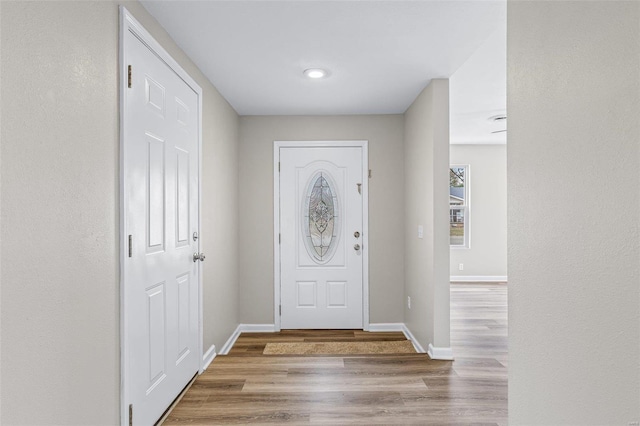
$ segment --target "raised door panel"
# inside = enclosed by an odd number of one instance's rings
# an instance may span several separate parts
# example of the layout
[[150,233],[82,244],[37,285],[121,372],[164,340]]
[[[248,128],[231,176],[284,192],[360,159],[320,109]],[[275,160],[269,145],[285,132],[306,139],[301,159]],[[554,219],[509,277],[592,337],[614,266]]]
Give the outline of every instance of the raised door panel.
[[296,292],[297,296],[296,298],[297,302],[296,307],[299,308],[315,308],[317,305],[317,282],[313,281],[298,281],[296,284]]
[[161,118],[165,118],[165,87],[148,75],[145,75],[145,95],[146,105],[148,109]]
[[151,393],[166,377],[166,353],[165,349],[167,340],[166,315],[167,308],[166,303],[165,283],[163,282],[146,289],[147,301],[146,327],[147,333],[146,339],[148,343],[147,361],[148,369],[148,379],[147,394]]
[[347,301],[348,296],[347,287],[347,281],[327,281],[327,305],[325,305],[329,308],[345,308],[348,306]]
[[176,222],[175,226],[176,232],[176,247],[183,247],[189,245],[190,217],[190,176],[191,172],[190,167],[190,153],[182,148],[175,148],[177,169],[176,172]]
[[189,338],[192,334],[194,330],[191,329],[191,324],[190,320],[192,307],[191,306],[191,297],[190,274],[187,273],[176,278],[177,288],[177,319],[178,337],[177,348],[176,365],[183,361],[189,354],[193,348],[190,347],[192,343]]
[[165,140],[147,131],[146,135],[147,143],[147,183],[146,188],[147,210],[146,214],[147,220],[147,253],[153,253],[165,250],[165,180],[166,173],[165,162]]

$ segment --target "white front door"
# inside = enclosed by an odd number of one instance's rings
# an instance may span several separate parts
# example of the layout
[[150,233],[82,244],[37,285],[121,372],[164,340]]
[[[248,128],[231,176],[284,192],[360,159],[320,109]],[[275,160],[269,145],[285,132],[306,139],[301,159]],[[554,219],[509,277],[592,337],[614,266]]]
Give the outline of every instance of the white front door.
[[363,235],[364,184],[363,179],[363,148],[355,146],[327,147],[283,147],[279,149],[280,172],[279,176],[280,216],[280,277],[281,329],[363,329],[363,254],[364,250]]
[[199,261],[194,262],[194,253],[199,253],[199,240],[194,240],[194,233],[198,232],[199,196],[199,95],[162,60],[133,34],[127,30],[124,41],[126,66],[131,66],[131,85],[124,88],[123,163],[123,191],[125,248],[123,293],[125,364],[125,404],[131,405],[133,425],[153,425],[200,368],[199,321]]

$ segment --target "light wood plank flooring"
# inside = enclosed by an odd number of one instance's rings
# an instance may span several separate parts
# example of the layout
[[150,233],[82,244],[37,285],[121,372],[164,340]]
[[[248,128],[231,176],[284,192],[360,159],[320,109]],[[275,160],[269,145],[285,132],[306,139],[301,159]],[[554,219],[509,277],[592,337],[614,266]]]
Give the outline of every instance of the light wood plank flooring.
[[271,334],[257,333],[243,333],[227,356],[218,356],[203,375],[197,379],[165,421],[164,425],[265,424],[295,424],[372,425],[376,424],[505,425],[507,420],[507,288],[505,284],[451,284],[451,332],[455,361],[432,361],[424,354],[353,356],[283,356],[261,355],[267,342],[404,340],[402,333],[371,333],[349,330],[317,331],[286,331]]

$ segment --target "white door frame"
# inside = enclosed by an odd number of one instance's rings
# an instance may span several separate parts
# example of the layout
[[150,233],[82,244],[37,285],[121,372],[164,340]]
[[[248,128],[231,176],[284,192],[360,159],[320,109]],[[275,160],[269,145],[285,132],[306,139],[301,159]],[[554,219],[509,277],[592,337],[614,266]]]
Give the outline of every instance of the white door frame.
[[[122,4],[120,10],[119,52],[120,76],[119,104],[120,118],[120,272],[120,352],[121,374],[120,381],[121,425],[128,425],[129,419],[128,402],[129,398],[127,385],[129,373],[128,363],[129,355],[127,344],[128,319],[125,314],[125,303],[124,296],[126,259],[128,255],[128,241],[126,233],[127,226],[126,209],[128,201],[125,196],[124,153],[124,130],[128,123],[125,112],[125,93],[127,89],[128,73],[128,65],[126,61],[126,35],[129,31],[144,44],[170,68],[197,94],[198,100],[198,174],[198,231],[201,223],[202,175],[202,89],[170,55],[132,15]],[[197,353],[200,361],[199,374],[203,373],[203,333],[202,262],[198,262],[199,273],[198,292],[198,329],[199,337]],[[198,245],[202,248],[202,234],[199,230]]]
[[280,224],[280,181],[279,176],[280,148],[292,147],[297,148],[332,147],[338,148],[347,147],[358,147],[362,149],[362,183],[363,221],[362,244],[363,268],[362,272],[363,326],[364,331],[369,331],[369,274],[368,203],[368,140],[334,140],[332,141],[274,141],[274,162],[273,167],[274,173],[273,177],[274,193],[274,328],[276,332],[281,330],[280,302],[281,296],[281,289]]

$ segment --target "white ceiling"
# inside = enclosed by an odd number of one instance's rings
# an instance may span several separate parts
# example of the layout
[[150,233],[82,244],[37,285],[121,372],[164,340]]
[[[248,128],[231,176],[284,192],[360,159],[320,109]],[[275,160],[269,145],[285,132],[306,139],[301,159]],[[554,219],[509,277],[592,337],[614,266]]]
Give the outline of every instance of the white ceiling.
[[502,20],[494,32],[450,78],[450,133],[451,143],[506,143],[507,132],[501,132],[506,129],[506,120],[494,121],[489,118],[501,115],[506,116],[506,20]]
[[[460,140],[479,141],[480,136],[472,138],[470,132],[487,130],[472,123],[492,112],[505,110],[505,39],[506,1],[461,1],[451,0],[429,1],[242,1],[180,1],[142,1],[143,5],[160,23],[240,115],[311,115],[403,113],[432,78],[451,78],[451,101],[452,143]],[[317,67],[329,69],[331,76],[315,81],[303,77],[303,70]],[[490,65],[487,61],[503,61]]]

